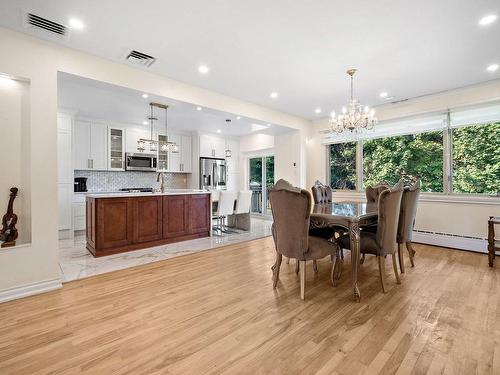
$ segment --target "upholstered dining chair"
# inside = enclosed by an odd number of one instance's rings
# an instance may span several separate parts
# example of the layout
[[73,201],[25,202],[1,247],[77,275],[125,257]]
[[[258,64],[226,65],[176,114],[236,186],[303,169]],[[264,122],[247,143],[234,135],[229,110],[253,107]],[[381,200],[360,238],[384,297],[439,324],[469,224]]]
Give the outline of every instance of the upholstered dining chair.
[[398,255],[401,273],[405,273],[404,257],[403,255],[402,246],[404,243],[408,251],[410,262],[413,268],[415,264],[414,261],[415,251],[413,248],[411,243],[413,230],[417,208],[420,192],[420,179],[417,179],[413,184],[404,188],[401,203],[397,235],[398,251]]
[[314,201],[315,204],[326,203],[331,203],[332,201],[332,190],[330,186],[324,184],[317,180],[312,188],[311,188]]
[[[385,258],[388,254],[392,256],[393,267],[397,283],[400,284],[400,280],[397,268],[396,257],[396,253],[398,249],[397,242],[398,225],[403,189],[403,182],[401,181],[392,188],[383,189],[378,198],[378,224],[376,233],[362,230],[360,234],[360,250],[362,254],[371,254],[377,257],[379,269],[379,274],[383,292],[386,293],[385,274]],[[337,241],[340,247],[344,249],[350,249],[350,240],[349,235],[343,235]],[[332,274],[332,281],[334,280]]]
[[319,237],[309,235],[309,229],[312,201],[310,193],[305,190],[293,186],[288,182],[281,178],[269,192],[272,214],[274,222],[272,227],[272,231],[276,252],[276,262],[273,268],[273,288],[276,288],[278,282],[282,256],[297,259],[299,264],[300,282],[300,292],[301,300],[305,298],[306,261],[315,260],[336,254],[337,244],[326,239]]

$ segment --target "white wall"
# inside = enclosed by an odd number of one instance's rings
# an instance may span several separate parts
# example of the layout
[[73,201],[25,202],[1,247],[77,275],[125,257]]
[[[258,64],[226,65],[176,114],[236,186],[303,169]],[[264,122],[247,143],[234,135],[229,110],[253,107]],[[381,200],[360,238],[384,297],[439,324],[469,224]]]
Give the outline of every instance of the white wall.
[[[489,215],[500,216],[500,199],[488,197],[467,197],[452,195],[451,196],[435,194],[423,196],[418,209],[415,228],[418,230],[447,233],[457,235],[487,238],[487,220]],[[381,120],[385,120],[439,111],[444,111],[448,109],[498,100],[500,99],[500,79],[485,84],[477,85],[411,100],[397,104],[388,104],[377,108],[377,117]],[[328,128],[328,118],[313,122],[309,135],[307,145],[307,186],[312,186],[315,180],[326,181],[327,177],[326,152],[326,146],[321,144],[319,130]],[[356,199],[360,200],[364,199],[364,193],[341,193],[336,193],[338,200]]]
[[[29,155],[31,167],[29,179],[33,188],[31,194],[32,237],[30,245],[0,251],[0,300],[18,297],[23,293],[28,294],[61,286],[58,263],[57,172],[57,72],[61,71],[137,90],[252,118],[260,121],[278,124],[298,129],[304,129],[310,124],[306,120],[233,98],[229,97],[150,73],[145,70],[133,68],[124,64],[119,64],[6,29],[0,27],[0,44],[4,51],[10,51],[0,61],[0,73],[27,78],[30,82],[30,127],[32,140]],[[5,165],[4,175],[18,174],[18,167]]]

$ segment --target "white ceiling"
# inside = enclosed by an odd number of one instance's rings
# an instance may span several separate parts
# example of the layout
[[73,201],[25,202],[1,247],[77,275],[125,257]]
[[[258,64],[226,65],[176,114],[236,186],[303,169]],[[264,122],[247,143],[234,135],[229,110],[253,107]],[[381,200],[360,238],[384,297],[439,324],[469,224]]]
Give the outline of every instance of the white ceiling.
[[[168,105],[168,128],[183,131],[198,131],[216,133],[219,129],[221,135],[240,136],[258,132],[259,133],[276,135],[292,130],[282,126],[272,124],[270,125],[248,118],[243,117],[239,119],[234,115],[204,107],[200,112],[195,105],[149,94],[149,98],[142,98],[142,92],[64,73],[58,73],[58,106],[60,110],[69,111],[80,117],[91,118],[119,124],[130,124],[142,126],[150,114],[150,102],[156,102]],[[154,109],[154,115],[159,120],[154,124],[158,128],[164,129],[164,110]],[[232,120],[228,125],[226,119]]]
[[[500,15],[500,0],[318,0],[314,1],[270,0],[239,1],[229,0],[145,0],[141,1],[97,0],[44,0],[1,0],[0,5],[0,25],[38,36],[49,38],[22,26],[22,8],[66,25],[70,16],[79,18],[87,25],[83,31],[73,30],[70,39],[59,43],[119,62],[124,62],[124,56],[133,49],[156,56],[159,60],[148,70],[182,81],[309,119],[320,117],[344,104],[348,98],[349,83],[345,71],[352,66],[359,69],[355,84],[356,96],[364,103],[374,105],[383,104],[378,93],[385,91],[400,100],[500,78],[500,70],[494,73],[486,71],[486,65],[500,62],[500,20],[487,27],[479,27],[478,20],[487,13]],[[206,75],[198,74],[199,64],[207,64],[211,71]],[[268,96],[271,91],[278,91],[280,95],[275,101]],[[323,109],[321,116],[314,113],[316,106]]]

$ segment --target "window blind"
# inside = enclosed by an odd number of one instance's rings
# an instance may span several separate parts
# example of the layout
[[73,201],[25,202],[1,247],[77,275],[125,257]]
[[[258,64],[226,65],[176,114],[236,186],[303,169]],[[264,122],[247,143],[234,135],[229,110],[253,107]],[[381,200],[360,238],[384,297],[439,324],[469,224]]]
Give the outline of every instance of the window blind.
[[471,107],[461,109],[457,109],[450,111],[450,126],[454,128],[459,127],[470,125],[492,123],[496,122],[500,122],[500,102],[495,103],[487,104]]
[[401,135],[413,134],[425,132],[445,129],[447,124],[446,121],[446,113],[441,113],[439,114],[427,114],[423,116],[417,116],[379,122],[372,130],[366,131],[360,134],[343,133],[337,134],[326,134],[322,139],[324,144],[338,143],[358,140],[363,139],[380,138]]

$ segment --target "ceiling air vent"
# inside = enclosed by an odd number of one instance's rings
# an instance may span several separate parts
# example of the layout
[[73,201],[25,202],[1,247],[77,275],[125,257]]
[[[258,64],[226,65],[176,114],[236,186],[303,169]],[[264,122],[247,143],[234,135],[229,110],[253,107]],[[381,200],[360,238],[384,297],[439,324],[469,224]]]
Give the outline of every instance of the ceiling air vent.
[[40,29],[42,29],[52,34],[55,34],[61,37],[68,37],[69,33],[69,29],[63,25],[31,13],[26,13],[25,22],[26,26],[31,26]]
[[127,55],[126,59],[130,62],[148,67],[150,67],[156,60],[156,58],[152,56],[145,54],[135,50],[133,50]]

